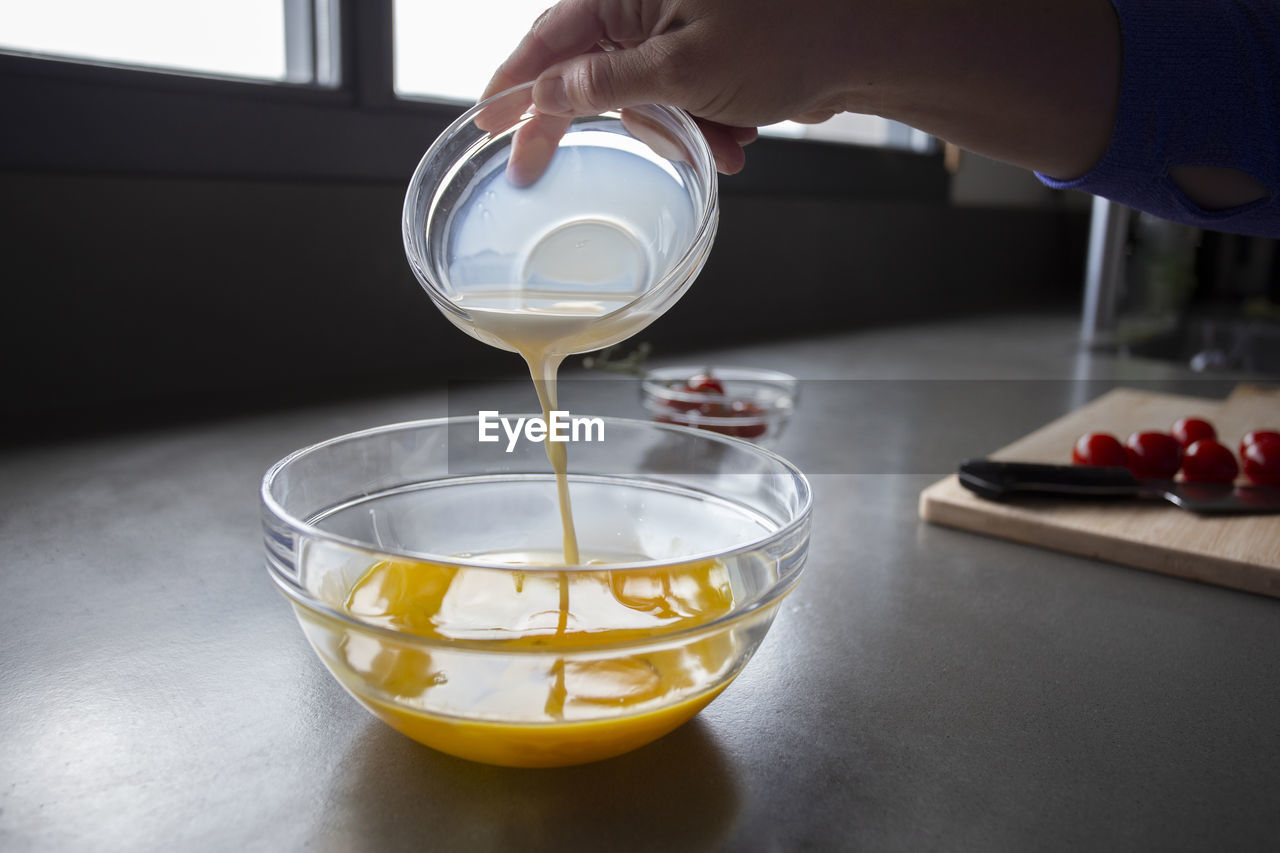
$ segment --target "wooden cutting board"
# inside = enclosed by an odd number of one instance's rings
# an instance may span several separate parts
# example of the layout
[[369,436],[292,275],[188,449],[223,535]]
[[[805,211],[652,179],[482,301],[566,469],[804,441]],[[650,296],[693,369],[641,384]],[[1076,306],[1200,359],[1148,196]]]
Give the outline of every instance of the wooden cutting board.
[[[1198,516],[1163,502],[1135,501],[1100,504],[1033,498],[1011,503],[990,502],[968,492],[953,474],[922,491],[919,514],[926,521],[1180,577],[1280,598],[1280,514],[1218,518]],[[1221,439],[1236,451],[1240,436],[1254,428],[1280,429],[1280,389],[1240,384],[1225,401],[1121,388],[1114,390],[991,455],[995,459],[1066,464],[1076,437],[1091,431],[1111,432],[1122,440],[1136,430],[1167,430],[1177,418],[1191,414],[1206,417],[1217,426]]]

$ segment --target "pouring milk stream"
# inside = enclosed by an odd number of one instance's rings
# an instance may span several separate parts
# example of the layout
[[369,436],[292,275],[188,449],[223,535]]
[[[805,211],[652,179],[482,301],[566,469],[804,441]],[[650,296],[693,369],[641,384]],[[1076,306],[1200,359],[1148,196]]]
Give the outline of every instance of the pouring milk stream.
[[[600,349],[632,336],[657,318],[687,287],[705,259],[715,227],[714,172],[709,202],[699,207],[691,196],[692,166],[681,160],[674,163],[628,132],[616,115],[611,123],[574,128],[564,136],[544,173],[531,183],[512,181],[507,163],[524,127],[487,159],[475,155],[463,188],[432,197],[425,236],[438,284],[419,277],[448,320],[487,344],[518,353],[528,365],[545,422],[558,407],[556,375],[565,356]],[[562,521],[565,565],[582,565],[573,521],[565,443],[547,440],[544,447],[555,474]],[[406,245],[415,234],[409,232],[413,184],[406,205]],[[457,168],[447,178],[460,182]],[[661,149],[676,148],[669,140]]]

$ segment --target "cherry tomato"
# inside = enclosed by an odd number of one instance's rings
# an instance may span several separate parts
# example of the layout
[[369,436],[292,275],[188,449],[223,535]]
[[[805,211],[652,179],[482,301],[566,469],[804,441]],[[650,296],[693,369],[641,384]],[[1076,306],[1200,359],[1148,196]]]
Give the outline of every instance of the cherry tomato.
[[1078,465],[1110,467],[1124,467],[1128,464],[1125,448],[1115,436],[1107,433],[1087,433],[1078,439],[1072,449],[1072,463]]
[[725,396],[725,388],[722,382],[709,373],[698,373],[681,384],[668,386],[669,397],[662,400],[664,407],[680,412],[690,412],[701,409],[708,404],[702,398],[709,396]]
[[1191,482],[1214,483],[1231,483],[1239,472],[1236,460],[1230,449],[1215,439],[1208,438],[1196,441],[1184,450],[1182,461],[1182,469],[1185,479]]
[[709,373],[701,373],[689,378],[685,384],[685,390],[693,393],[725,395],[726,391],[722,382]]
[[1262,437],[1246,447],[1242,453],[1243,467],[1245,473],[1251,480],[1259,485],[1280,487],[1280,437],[1276,438]]
[[1148,431],[1133,433],[1126,442],[1128,466],[1134,475],[1140,478],[1170,479],[1176,474],[1180,466],[1182,449],[1176,440],[1169,434],[1160,432]]
[[1200,439],[1217,439],[1217,434],[1213,425],[1206,420],[1196,417],[1183,417],[1174,423],[1171,430],[1172,437],[1185,449]]
[[1255,430],[1248,433],[1242,438],[1239,448],[1241,457],[1245,456],[1245,449],[1250,445],[1262,440],[1280,440],[1280,431],[1265,430]]

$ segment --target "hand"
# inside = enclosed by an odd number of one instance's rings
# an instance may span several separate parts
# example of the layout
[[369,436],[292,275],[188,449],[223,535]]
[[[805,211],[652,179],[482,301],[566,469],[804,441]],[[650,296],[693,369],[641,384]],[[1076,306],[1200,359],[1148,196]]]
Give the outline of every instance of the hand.
[[679,106],[698,118],[722,172],[735,173],[745,164],[744,145],[754,139],[756,126],[786,119],[814,122],[844,110],[893,118],[982,154],[1062,178],[1075,177],[1090,168],[1107,146],[1117,101],[1121,49],[1119,29],[1110,0],[890,0],[564,0],[544,13],[490,82],[486,96],[530,80],[541,127],[526,135],[558,140],[553,119],[652,102]]
[[[756,138],[756,126],[786,119],[821,121],[842,110],[837,80],[816,71],[814,49],[824,37],[833,51],[845,47],[831,37],[834,12],[849,5],[831,0],[798,0],[800,6],[755,0],[649,0],[631,4],[606,0],[567,0],[546,11],[494,76],[484,97],[536,78],[533,103],[546,116],[590,115],[609,109],[654,102],[678,106],[693,114],[707,139],[721,172],[738,172],[746,162],[743,147]],[[539,118],[540,129],[527,134],[530,149],[554,143],[563,125]],[[787,28],[786,22],[808,17],[807,26]]]

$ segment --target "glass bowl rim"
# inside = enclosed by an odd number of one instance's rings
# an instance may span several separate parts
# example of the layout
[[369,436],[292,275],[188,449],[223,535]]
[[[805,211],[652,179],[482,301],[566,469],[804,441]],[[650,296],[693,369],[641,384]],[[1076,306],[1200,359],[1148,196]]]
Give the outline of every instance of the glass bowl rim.
[[[479,415],[424,419],[381,425],[339,435],[299,448],[273,464],[264,475],[260,487],[260,505],[294,534],[376,556],[395,557],[450,567],[508,572],[542,571],[581,574],[651,570],[711,558],[710,554],[672,560],[658,560],[597,566],[525,567],[391,549],[325,531],[286,512],[270,493],[273,480],[287,465],[307,455],[335,445],[380,434],[477,422]],[[767,535],[713,554],[718,558],[750,552],[788,537],[810,524],[813,504],[812,488],[806,476],[792,463],[768,449],[744,440],[679,425],[663,424],[645,420],[604,416],[605,422],[661,432],[672,432],[699,440],[727,445],[779,464],[797,486],[799,507],[788,521]],[[284,574],[269,558],[266,565],[273,582],[294,604],[342,625],[404,642],[489,652],[547,654],[547,649],[534,647],[506,647],[503,640],[462,640],[430,637],[391,629],[363,621],[323,601]],[[603,649],[620,649],[665,644],[677,638],[684,640],[700,634],[713,634],[760,611],[775,606],[798,582],[807,554],[803,554],[799,563],[787,577],[777,577],[741,607],[706,622],[627,641],[573,646],[575,653]]]
[[707,415],[697,414],[691,417],[677,410],[673,417],[686,416],[689,421],[713,427],[729,427],[766,422],[771,418],[789,414],[796,404],[800,382],[795,376],[773,369],[726,366],[700,366],[682,365],[648,369],[641,375],[641,399],[646,410],[662,414],[671,411],[666,404],[673,402],[694,404],[720,402],[725,400],[727,396],[711,392],[682,391],[669,384],[705,372],[728,383],[755,383],[779,391],[779,396],[787,399],[787,405],[780,407],[778,398],[768,399],[755,395],[751,399],[765,410],[755,416]]

